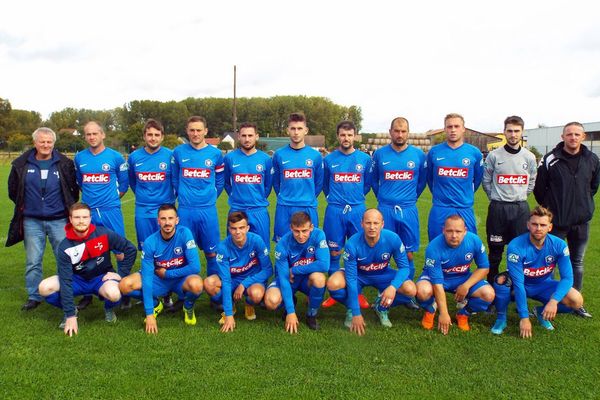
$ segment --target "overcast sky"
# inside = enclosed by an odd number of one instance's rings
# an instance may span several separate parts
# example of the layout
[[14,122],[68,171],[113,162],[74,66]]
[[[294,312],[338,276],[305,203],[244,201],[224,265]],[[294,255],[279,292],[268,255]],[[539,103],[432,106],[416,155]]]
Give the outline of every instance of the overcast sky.
[[132,100],[179,100],[189,97],[232,97],[232,69],[238,65],[238,97],[301,95],[324,96],[341,105],[362,107],[364,132],[386,131],[393,116],[407,116],[413,133],[441,127],[445,113],[458,112],[465,116],[467,127],[486,132],[501,131],[503,118],[514,113],[523,117],[527,127],[560,125],[572,120],[584,122],[600,121],[600,4],[594,1],[423,1],[419,2],[341,1],[148,1],[52,1],[4,2],[0,14],[0,98],[8,98],[14,108],[39,111],[43,117],[67,107],[98,109],[114,108]]

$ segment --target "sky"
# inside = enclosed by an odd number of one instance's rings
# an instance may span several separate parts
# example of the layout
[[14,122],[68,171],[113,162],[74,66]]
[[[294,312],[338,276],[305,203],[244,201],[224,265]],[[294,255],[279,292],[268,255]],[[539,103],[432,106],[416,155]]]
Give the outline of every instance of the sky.
[[310,0],[300,2],[272,1],[148,1],[6,1],[0,14],[0,98],[9,99],[13,108],[39,111],[43,118],[65,108],[112,109],[133,100],[177,101],[189,97],[233,97],[233,65],[237,65],[237,97],[269,97],[279,95],[324,96],[341,105],[362,107],[362,132],[385,132],[396,115],[408,118],[412,133],[441,128],[445,114],[456,111],[465,117],[467,127],[484,132],[502,132],[502,122],[507,115],[523,116],[527,127],[563,125],[572,120],[583,122],[600,121],[600,4],[592,1],[422,1],[418,2]]

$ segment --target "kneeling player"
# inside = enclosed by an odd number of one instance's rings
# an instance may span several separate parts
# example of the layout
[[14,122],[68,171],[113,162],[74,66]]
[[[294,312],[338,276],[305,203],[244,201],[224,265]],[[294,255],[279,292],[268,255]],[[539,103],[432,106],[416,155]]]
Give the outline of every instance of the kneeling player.
[[313,225],[309,215],[304,211],[293,213],[290,224],[291,232],[286,233],[277,244],[275,251],[275,278],[269,286],[265,295],[265,304],[268,309],[273,310],[277,309],[283,301],[286,313],[285,322],[285,330],[290,333],[297,333],[299,323],[295,308],[295,293],[299,290],[308,296],[309,301],[306,322],[310,329],[317,330],[319,326],[316,316],[324,295],[326,279],[325,274],[328,270],[330,264],[328,248],[324,232]]
[[[443,334],[447,334],[451,323],[447,305],[445,292],[452,292],[456,301],[465,305],[457,313],[456,318],[460,329],[466,331],[470,330],[468,319],[471,313],[487,310],[494,298],[494,289],[487,283],[486,279],[489,268],[489,263],[482,240],[475,234],[467,231],[464,220],[458,214],[446,218],[441,235],[432,240],[427,247],[425,257],[425,265],[421,275],[417,282],[417,297],[419,304],[426,310],[422,320],[422,326],[429,330],[433,328],[436,308],[435,302],[440,313],[438,327]],[[470,268],[474,258],[477,268],[472,274]]]
[[201,267],[196,245],[190,230],[183,226],[178,226],[179,220],[175,206],[170,204],[163,204],[158,211],[158,223],[161,229],[145,239],[143,246],[141,271],[123,278],[119,285],[121,292],[126,295],[143,300],[145,315],[145,329],[147,333],[158,333],[156,317],[163,309],[163,303],[157,299],[171,292],[176,293],[180,299],[184,298],[184,320],[187,325],[196,325],[196,318],[193,307],[203,288],[202,280],[199,275]]
[[245,309],[245,318],[253,321],[256,317],[254,306],[261,302],[265,293],[265,288],[268,280],[272,274],[273,268],[269,256],[269,252],[261,236],[249,231],[248,217],[245,212],[235,211],[228,215],[228,230],[230,235],[217,245],[217,255],[218,275],[214,274],[206,278],[204,282],[206,291],[211,297],[211,301],[223,305],[224,312],[219,322],[222,326],[221,331],[226,332],[232,331],[235,327],[234,313],[232,300],[239,301],[245,296],[246,300]]
[[[365,286],[374,286],[380,293],[376,299],[373,307],[382,325],[387,328],[392,327],[388,314],[389,307],[409,303],[416,293],[415,284],[409,278],[410,270],[404,246],[399,236],[392,231],[383,229],[384,225],[382,213],[375,209],[369,209],[364,213],[361,223],[364,232],[358,232],[349,239],[344,250],[344,262],[346,281],[339,287],[329,291],[332,297],[347,307],[346,319],[344,324],[353,332],[363,336],[365,329],[365,323],[360,311],[358,295]],[[398,269],[394,270],[390,266],[391,256],[396,262]]]
[[[112,231],[104,227],[91,224],[91,210],[88,205],[81,203],[74,203],[69,210],[69,224],[65,226],[66,237],[60,244],[57,250],[57,266],[58,274],[43,280],[39,286],[39,291],[48,303],[63,309],[64,313],[64,320],[59,326],[65,333],[71,336],[78,333],[77,313],[73,300],[75,296],[84,295],[96,295],[105,301],[105,321],[114,323],[117,319],[113,309],[122,297],[117,285],[122,275],[128,274],[136,258],[137,250],[131,242]],[[119,259],[119,274],[115,273],[111,261],[110,253],[111,249],[120,252]]]
[[[552,213],[544,207],[538,206],[531,211],[527,225],[529,232],[519,236],[509,243],[507,251],[507,271],[498,275],[495,280],[496,300],[497,319],[491,331],[494,334],[502,334],[507,325],[506,320],[506,313],[511,297],[511,287],[515,299],[520,320],[520,335],[524,338],[532,337],[532,329],[527,306],[527,297],[539,301],[544,305],[533,309],[533,313],[537,318],[541,326],[548,330],[555,330],[551,322],[555,317],[557,312],[568,313],[583,306],[583,298],[580,292],[573,288],[573,272],[568,247],[565,241],[549,233],[552,228]],[[560,276],[560,281],[553,279],[553,273],[557,263]]]

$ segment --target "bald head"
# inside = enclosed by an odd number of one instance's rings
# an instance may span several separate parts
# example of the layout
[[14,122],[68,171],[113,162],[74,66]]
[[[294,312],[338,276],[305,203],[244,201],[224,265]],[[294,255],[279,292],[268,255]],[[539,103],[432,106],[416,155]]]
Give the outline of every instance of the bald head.
[[371,209],[366,210],[361,221],[361,225],[364,231],[365,238],[369,244],[373,244],[379,242],[380,234],[384,224],[382,215],[380,211],[376,209],[371,208]]

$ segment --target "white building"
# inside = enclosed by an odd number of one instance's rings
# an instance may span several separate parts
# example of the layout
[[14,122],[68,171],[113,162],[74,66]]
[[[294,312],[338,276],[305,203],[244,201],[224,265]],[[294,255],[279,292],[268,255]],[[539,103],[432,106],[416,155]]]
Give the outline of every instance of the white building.
[[[525,129],[524,138],[527,141],[528,147],[535,147],[542,155],[547,153],[555,147],[558,143],[562,141],[561,136],[564,125],[560,126],[546,127],[531,129]],[[586,133],[586,140],[583,144],[589,149],[599,155],[600,155],[600,122],[591,122],[582,124]]]

